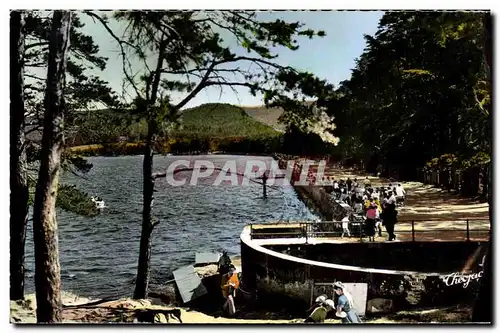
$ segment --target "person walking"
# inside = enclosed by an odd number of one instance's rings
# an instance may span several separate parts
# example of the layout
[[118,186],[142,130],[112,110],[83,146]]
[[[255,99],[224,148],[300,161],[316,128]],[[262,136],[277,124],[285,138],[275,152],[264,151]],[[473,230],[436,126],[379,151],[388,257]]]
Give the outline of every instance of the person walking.
[[349,215],[346,215],[342,220],[342,233],[341,238],[343,238],[346,233],[348,237],[352,237],[351,236],[349,229],[349,224],[350,220],[349,219]]
[[352,180],[348,177],[346,182],[347,188],[347,192],[350,193],[351,193],[352,188],[352,184],[353,184]]
[[378,208],[375,203],[370,203],[366,213],[365,228],[365,233],[368,237],[370,242],[371,241],[375,241],[375,227],[377,216],[377,212]]
[[396,239],[394,232],[394,228],[397,221],[396,199],[393,193],[389,190],[388,196],[389,196],[386,202],[385,207],[383,211],[383,223],[385,227],[389,237],[388,238],[389,241],[392,241]]

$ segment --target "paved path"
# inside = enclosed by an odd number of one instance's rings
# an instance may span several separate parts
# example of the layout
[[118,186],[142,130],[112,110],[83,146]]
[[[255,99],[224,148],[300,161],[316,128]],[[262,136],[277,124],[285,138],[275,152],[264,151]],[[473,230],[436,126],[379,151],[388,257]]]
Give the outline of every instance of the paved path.
[[[418,182],[401,182],[407,193],[406,205],[398,209],[398,217],[400,221],[395,228],[398,241],[412,241],[411,226],[411,220],[415,220],[415,240],[428,241],[458,241],[467,239],[467,219],[469,219],[469,240],[487,240],[489,236],[488,204],[461,197],[444,190]],[[341,169],[328,164],[325,169],[325,176],[331,176],[338,180],[356,177],[361,184],[367,175],[351,169]],[[392,182],[388,179],[371,176],[367,176],[374,186],[386,185]],[[388,238],[384,229],[383,238],[379,237],[380,240]]]

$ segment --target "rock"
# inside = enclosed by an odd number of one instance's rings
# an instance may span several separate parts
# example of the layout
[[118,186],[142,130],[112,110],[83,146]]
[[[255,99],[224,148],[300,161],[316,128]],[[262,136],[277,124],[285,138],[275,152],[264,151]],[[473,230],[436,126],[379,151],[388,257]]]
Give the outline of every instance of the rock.
[[62,290],[61,296],[63,304],[68,305],[76,305],[88,303],[95,300],[88,298],[79,296],[69,292],[63,291]]
[[26,295],[24,300],[23,303],[23,307],[30,310],[35,310],[36,308],[36,295],[34,294],[28,294],[30,295]]
[[369,300],[367,303],[367,312],[376,313],[385,313],[392,312],[393,306],[393,302],[391,299],[375,298],[376,299]]
[[11,316],[11,323],[17,323],[22,321],[22,319],[16,316]]
[[199,267],[195,267],[195,272],[202,278],[214,275],[218,274],[217,273],[218,266],[214,264],[212,264],[208,265]]
[[158,285],[151,289],[149,296],[152,301],[152,304],[159,305],[173,305],[177,304],[181,301],[177,299],[177,295],[176,288],[175,284],[168,284],[170,285],[158,286]]

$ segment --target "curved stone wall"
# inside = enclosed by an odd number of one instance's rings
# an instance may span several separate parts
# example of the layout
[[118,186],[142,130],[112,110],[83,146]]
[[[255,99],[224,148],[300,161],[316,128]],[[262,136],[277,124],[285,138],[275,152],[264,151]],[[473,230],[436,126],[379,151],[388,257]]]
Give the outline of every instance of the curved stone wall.
[[342,204],[336,201],[327,193],[323,187],[309,185],[307,186],[294,186],[295,191],[297,192],[299,196],[311,210],[316,211],[325,221],[341,221],[344,216],[353,209],[347,204]]
[[[465,283],[459,283],[460,279],[451,277],[446,281],[445,276],[453,271],[437,272],[407,270],[383,269],[318,261],[310,258],[302,258],[280,252],[280,248],[287,247],[298,249],[305,246],[295,241],[294,245],[285,240],[280,244],[276,239],[272,240],[263,239],[252,240],[250,236],[250,229],[247,225],[241,235],[241,249],[242,271],[244,286],[246,290],[261,290],[265,284],[270,283],[288,285],[288,290],[295,288],[294,294],[303,298],[304,302],[309,303],[307,288],[316,282],[332,282],[336,281],[368,283],[368,300],[376,298],[390,298],[394,303],[394,310],[416,306],[447,305],[473,301],[479,282],[473,279],[464,287]],[[481,243],[467,243],[472,252],[482,252]],[[439,255],[437,243],[429,243],[429,248],[435,255]],[[451,251],[453,244],[446,244],[446,251]],[[371,243],[362,243],[357,246],[369,247]],[[472,269],[476,271],[482,269],[475,264]],[[464,246],[464,242],[457,242],[455,246]],[[409,252],[411,261],[416,259]],[[464,264],[468,258],[464,258]]]

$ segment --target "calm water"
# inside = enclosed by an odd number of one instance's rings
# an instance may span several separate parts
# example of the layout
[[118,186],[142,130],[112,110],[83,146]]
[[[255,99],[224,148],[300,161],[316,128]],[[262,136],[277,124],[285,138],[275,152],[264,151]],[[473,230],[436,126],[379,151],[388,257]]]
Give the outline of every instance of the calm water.
[[[110,296],[130,296],[133,291],[133,282],[136,272],[141,224],[142,200],[142,156],[128,156],[124,157],[96,157],[88,159],[95,166],[85,180],[66,173],[62,178],[64,182],[76,184],[88,193],[102,197],[109,208],[96,217],[83,217],[58,210],[59,240],[63,290],[70,291],[83,296],[105,297]],[[263,200],[261,185],[250,182],[249,186],[213,185],[214,176],[195,186],[170,186],[165,179],[157,180],[153,212],[155,219],[161,221],[153,233],[152,272],[152,284],[160,284],[168,279],[170,272],[184,265],[193,263],[196,251],[217,251],[226,250],[232,255],[238,255],[240,250],[239,236],[245,224],[268,222],[279,219],[311,219],[315,217],[298,198],[291,187],[275,187],[268,190],[268,200]],[[31,224],[28,231],[26,263],[28,271],[26,276],[27,292],[33,292],[34,268]],[[245,157],[237,156],[211,156],[204,157],[219,167],[224,166],[227,160],[235,160],[239,171],[243,173]],[[155,170],[164,172],[172,161],[180,158],[159,156],[155,158]],[[181,159],[190,160],[201,157],[187,156]],[[266,163],[270,164],[271,158],[262,158]],[[189,173],[184,173],[182,177],[187,178]]]

